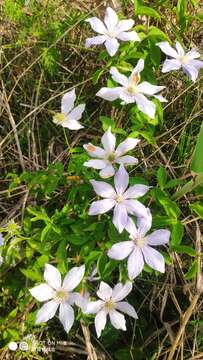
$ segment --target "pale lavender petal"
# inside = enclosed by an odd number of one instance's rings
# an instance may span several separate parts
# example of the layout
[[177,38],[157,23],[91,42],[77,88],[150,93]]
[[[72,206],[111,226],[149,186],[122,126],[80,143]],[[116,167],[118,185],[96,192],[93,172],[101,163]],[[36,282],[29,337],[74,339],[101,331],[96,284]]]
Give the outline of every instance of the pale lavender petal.
[[115,244],[109,249],[107,254],[110,258],[118,260],[122,260],[126,258],[132,251],[134,247],[134,242],[132,241],[124,241]]
[[138,236],[139,235],[138,232],[137,228],[133,220],[131,219],[133,218],[128,217],[127,225],[126,225],[125,229],[131,236],[132,234],[132,236],[135,240]]
[[94,145],[90,143],[86,144],[83,145],[84,148],[88,153],[91,157],[97,157],[102,159],[103,158],[104,158],[106,153],[105,152],[102,148]]
[[116,67],[111,67],[110,71],[110,75],[111,74],[114,81],[124,86],[127,86],[128,84],[128,78],[124,75],[119,72]]
[[87,38],[85,42],[85,47],[88,48],[92,46],[93,45],[98,45],[103,44],[106,40],[106,36],[104,35],[99,35],[91,38]]
[[114,31],[116,28],[116,26],[118,22],[118,17],[116,13],[111,7],[107,7],[105,14],[104,22],[106,26],[109,31]]
[[76,292],[72,292],[70,293],[69,294],[69,298],[68,296],[67,302],[69,305],[73,305],[76,304],[77,306],[82,308],[84,305],[85,300],[83,296],[80,293]]
[[150,246],[144,245],[142,248],[142,252],[146,263],[152,268],[162,273],[166,272],[165,271],[165,263],[164,258],[161,253],[160,253],[154,249]]
[[50,319],[53,318],[56,312],[59,305],[56,301],[52,300],[43,305],[37,313],[36,320],[36,324],[43,323],[41,322],[46,322]]
[[153,119],[155,117],[156,107],[154,103],[146,98],[143,94],[139,93],[138,93],[134,95],[138,108],[138,109],[148,116]]
[[195,68],[195,67],[188,64],[189,65],[183,65],[183,69],[186,74],[188,75],[189,79],[193,81],[194,82],[195,82],[198,76],[198,69]]
[[191,65],[197,69],[198,70],[202,68],[203,68],[203,61],[199,60],[190,60],[189,65]]
[[119,283],[115,286],[112,293],[112,297],[115,302],[118,302],[124,299],[132,290],[132,282],[128,281],[125,284]]
[[82,128],[83,128],[85,127],[81,125],[79,121],[71,119],[66,120],[68,121],[61,122],[61,124],[62,126],[71,130],[78,130]]
[[124,101],[120,104],[126,104],[135,103],[136,99],[135,101],[135,97],[136,96],[132,95],[125,90],[124,90],[120,92],[120,99]]
[[61,111],[63,114],[67,114],[73,109],[75,100],[76,98],[75,89],[72,90],[64,94],[62,98],[61,105]]
[[74,267],[69,271],[65,277],[63,282],[63,286],[67,291],[71,291],[77,287],[81,281],[84,276],[85,270],[85,265],[83,265],[79,267]]
[[128,303],[124,301],[125,302],[120,302],[116,303],[116,304],[115,308],[120,311],[134,318],[134,319],[138,319],[138,316],[135,310],[132,305],[131,305]]
[[162,71],[164,73],[171,71],[180,69],[182,65],[181,64],[180,60],[176,59],[166,59],[163,64]]
[[129,181],[129,176],[123,165],[121,164],[118,171],[116,173],[114,179],[115,188],[118,195],[120,195],[124,193],[128,185]]
[[129,78],[130,81],[132,81],[134,77],[135,74],[139,74],[144,68],[144,59],[140,59],[135,67],[132,72]]
[[146,208],[147,212],[146,216],[142,217],[138,217],[137,220],[138,233],[138,237],[144,237],[146,234],[150,229],[152,224],[152,216],[149,208]]
[[150,187],[145,185],[139,184],[131,186],[127,189],[127,190],[123,195],[125,199],[131,199],[138,198],[143,196],[147,193],[150,188]]
[[123,155],[129,151],[135,148],[136,146],[140,141],[139,139],[131,138],[130,137],[128,138],[124,141],[119,144],[117,148],[115,153],[116,157],[119,157]]
[[138,159],[132,156],[125,155],[127,156],[123,156],[116,159],[115,161],[117,164],[130,165],[134,165],[138,164]]
[[48,264],[45,265],[44,278],[45,280],[52,288],[56,289],[60,287],[61,287],[61,275],[57,268],[52,265]]
[[65,331],[68,333],[70,330],[74,322],[74,312],[72,308],[69,304],[65,303],[64,304],[60,304],[59,311],[59,319],[63,326]]
[[127,210],[128,213],[134,215],[138,217],[146,217],[147,215],[147,210],[145,206],[140,202],[137,200],[126,200],[122,203],[126,206]]
[[94,201],[91,205],[88,214],[91,215],[95,215],[102,214],[107,212],[114,207],[116,203],[115,200],[111,199],[103,199],[105,200]]
[[111,57],[115,55],[119,47],[119,41],[118,43],[117,39],[113,38],[110,38],[105,41],[105,46],[108,53]]
[[115,310],[113,310],[109,312],[110,319],[111,323],[116,329],[120,329],[124,331],[126,331],[126,323],[124,315],[123,315],[117,311]]
[[179,42],[176,42],[175,46],[177,51],[180,56],[184,56],[185,54],[185,52],[182,46]]
[[195,59],[200,57],[200,53],[193,48],[194,49],[192,49],[185,55],[190,59]]
[[176,50],[172,48],[170,44],[167,42],[166,41],[162,42],[156,43],[157,47],[158,45],[159,47],[162,51],[163,52],[167,55],[173,58],[177,58],[179,55]]
[[170,231],[162,229],[161,229],[153,232],[145,238],[147,238],[147,244],[150,245],[154,246],[157,245],[164,245],[168,243],[169,241],[170,235]]
[[106,31],[106,28],[101,20],[96,17],[92,17],[88,19],[85,21],[90,23],[90,25],[94,31],[98,33],[103,35]]
[[104,198],[108,198],[112,199],[115,198],[116,194],[114,189],[111,185],[107,183],[102,181],[90,180],[90,182],[92,185],[96,194]]
[[136,31],[131,31],[129,32],[122,32],[118,33],[116,37],[118,37],[116,38],[122,41],[141,41],[141,40]]
[[90,167],[96,169],[103,169],[107,166],[107,162],[104,160],[94,159],[96,160],[90,160],[86,162],[85,161],[83,165],[87,167]]
[[96,94],[96,96],[98,96],[104,99],[109,101],[113,101],[119,98],[122,90],[122,87],[116,87],[112,88],[104,87],[100,89]]
[[107,131],[104,134],[101,139],[101,141],[106,152],[106,153],[110,153],[114,152],[116,140],[115,136],[111,131],[111,127],[109,127]]
[[142,271],[144,267],[144,261],[142,253],[140,249],[136,246],[134,250],[130,255],[128,259],[128,275],[130,280],[132,280],[138,276]]
[[103,300],[106,301],[108,301],[112,296],[112,288],[106,283],[102,281],[101,282],[99,288],[99,290],[97,292],[98,297]]
[[107,318],[107,311],[105,309],[101,309],[103,310],[100,310],[97,314],[95,318],[95,327],[97,335],[97,337],[100,337],[101,335],[102,330],[104,329],[106,324]]
[[81,119],[82,115],[82,112],[83,114],[85,108],[85,104],[80,104],[71,111],[68,116],[70,120],[76,120],[76,121]]
[[113,219],[112,221],[114,225],[117,229],[120,234],[125,228],[127,223],[128,217],[127,211],[125,206],[122,204],[117,204],[114,209],[113,215]]
[[165,89],[165,86],[159,86],[153,85],[146,81],[143,82],[137,85],[137,91],[146,95],[150,95],[150,96],[155,94],[159,92],[164,89]]
[[99,172],[99,175],[103,178],[107,178],[111,177],[115,174],[115,170],[113,166],[111,165],[107,165],[106,167]]
[[153,97],[159,100],[161,102],[167,102],[169,101],[160,94],[156,95],[152,95],[155,96]]
[[86,314],[94,314],[100,311],[105,304],[104,301],[100,300],[96,301],[92,301],[87,304],[85,311]]
[[128,20],[123,20],[119,21],[116,28],[116,32],[118,33],[130,30],[134,25],[135,21],[132,19],[126,19]]
[[43,284],[41,284],[30,289],[29,290],[33,297],[39,301],[46,301],[52,299],[55,291],[54,291],[52,287],[51,287],[45,283]]

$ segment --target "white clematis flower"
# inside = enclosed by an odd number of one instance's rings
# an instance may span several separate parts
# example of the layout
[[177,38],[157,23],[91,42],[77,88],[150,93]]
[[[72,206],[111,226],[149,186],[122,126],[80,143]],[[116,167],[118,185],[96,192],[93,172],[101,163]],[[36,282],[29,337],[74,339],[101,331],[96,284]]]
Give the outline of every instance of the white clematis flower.
[[129,181],[129,176],[123,165],[121,164],[119,169],[116,173],[114,177],[114,183],[115,189],[109,184],[102,181],[98,181],[92,180],[90,181],[97,195],[103,197],[103,200],[95,201],[91,204],[89,211],[89,215],[96,215],[105,213],[114,208],[113,217],[113,223],[117,229],[120,234],[126,227],[128,223],[128,213],[137,216],[147,216],[147,210],[145,206],[140,202],[136,199],[144,195],[148,191],[150,187],[145,185],[139,184],[131,186],[127,189]]
[[162,102],[168,102],[163,96],[158,93],[166,87],[153,85],[145,81],[140,83],[140,73],[144,68],[144,60],[140,59],[129,77],[127,77],[119,72],[114,66],[110,70],[113,80],[121,85],[117,87],[111,88],[106,87],[102,88],[98,91],[96,95],[104,99],[109,101],[113,101],[120,98],[122,100],[122,104],[137,103],[138,109],[151,118],[155,118],[156,106],[152,101],[148,100],[146,96],[153,96]]
[[162,71],[164,73],[182,68],[184,72],[188,75],[189,79],[195,82],[198,76],[199,71],[203,66],[203,61],[197,60],[196,59],[200,57],[200,53],[193,49],[186,53],[185,51],[179,42],[176,42],[175,46],[176,50],[167,42],[163,41],[165,42],[160,42],[155,45],[159,46],[162,51],[163,52],[171,58],[166,59],[163,64]]
[[107,178],[113,176],[115,172],[114,164],[133,165],[137,164],[138,160],[134,157],[130,156],[123,156],[124,154],[133,149],[134,149],[140,140],[132,138],[128,138],[124,141],[118,145],[117,149],[115,149],[116,141],[115,137],[111,131],[111,127],[104,133],[101,139],[102,144],[104,148],[97,147],[90,143],[83,145],[85,149],[91,157],[99,159],[90,160],[84,163],[84,166],[91,167],[95,169],[100,169],[101,171],[99,173],[102,178]]
[[153,232],[149,235],[145,235],[151,227],[152,221],[152,217],[150,212],[148,208],[147,217],[141,217],[137,219],[137,228],[131,218],[129,221],[126,230],[130,233],[130,237],[131,241],[126,241],[120,242],[112,246],[112,247],[108,252],[108,256],[113,259],[122,260],[128,257],[128,273],[129,279],[133,280],[137,276],[140,274],[144,267],[145,262],[152,268],[162,273],[166,272],[165,271],[165,266],[164,257],[157,251],[152,247],[158,245],[164,245],[168,243],[170,235],[170,231],[161,229]]
[[59,271],[53,266],[49,264],[45,264],[44,278],[46,283],[41,284],[29,290],[33,297],[39,301],[49,301],[44,304],[38,312],[36,319],[36,324],[48,321],[49,319],[53,318],[59,306],[59,318],[64,327],[65,331],[69,332],[73,324],[74,320],[74,311],[71,305],[75,304],[80,307],[82,302],[81,295],[78,293],[72,291],[77,287],[81,281],[84,275],[85,270],[85,266],[83,265],[79,267],[73,267],[66,275],[62,285],[61,275]]
[[121,301],[132,291],[132,283],[128,281],[126,284],[119,283],[112,289],[106,282],[101,282],[99,289],[96,293],[101,300],[89,302],[87,305],[85,312],[87,314],[96,314],[95,319],[95,325],[97,336],[100,337],[102,331],[105,327],[107,319],[107,315],[109,315],[111,324],[117,329],[126,330],[126,323],[124,315],[120,313],[122,312],[136,319],[138,318],[137,313],[131,305],[124,301]]
[[104,23],[97,17],[91,17],[85,21],[89,22],[93,30],[100,35],[90,38],[86,39],[85,46],[88,48],[93,45],[99,45],[104,43],[107,51],[110,56],[114,56],[117,51],[119,47],[119,40],[124,41],[141,41],[136,31],[127,31],[132,28],[134,24],[134,20],[131,19],[127,20],[123,20],[119,21],[117,15],[114,10],[110,7],[108,7],[105,14]]
[[58,125],[60,125],[71,130],[78,130],[84,127],[85,126],[82,126],[78,120],[80,120],[84,111],[85,107],[85,104],[81,104],[75,107],[74,108],[74,103],[76,99],[75,89],[72,90],[63,95],[61,103],[61,113],[57,113],[53,118],[53,122]]

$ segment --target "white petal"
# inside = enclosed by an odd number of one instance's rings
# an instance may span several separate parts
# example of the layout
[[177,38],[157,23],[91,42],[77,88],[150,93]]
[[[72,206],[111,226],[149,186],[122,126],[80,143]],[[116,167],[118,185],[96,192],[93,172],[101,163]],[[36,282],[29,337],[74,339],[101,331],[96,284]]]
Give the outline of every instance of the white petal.
[[123,20],[119,21],[116,28],[116,32],[118,33],[130,30],[134,25],[134,23],[135,23],[133,19],[126,19],[128,20]]
[[137,93],[135,96],[136,104],[137,102],[138,109],[148,116],[153,119],[155,116],[156,108],[155,104],[147,99],[143,94]]
[[113,310],[109,312],[110,319],[111,323],[116,329],[120,329],[124,331],[126,330],[126,323],[124,315],[123,315],[117,311],[115,310]]
[[105,200],[94,201],[91,205],[88,214],[91,215],[95,215],[102,214],[107,212],[114,207],[116,203],[115,200],[111,199],[103,199]]
[[132,280],[136,277],[142,272],[144,265],[144,261],[142,253],[140,249],[136,246],[134,250],[130,255],[128,259],[128,275],[130,280]]
[[59,308],[59,317],[60,321],[63,325],[64,329],[67,333],[69,332],[74,322],[74,312],[72,308],[69,304],[65,303],[63,304],[61,304]]
[[85,314],[94,314],[99,312],[104,305],[105,304],[104,301],[100,300],[96,301],[92,301],[88,303],[85,310]]
[[102,178],[107,178],[111,177],[115,174],[115,170],[113,166],[112,165],[108,165],[100,171],[99,174]]
[[86,22],[89,22],[91,26],[94,31],[100,34],[104,34],[106,31],[106,29],[102,21],[96,17],[92,17],[88,19],[87,18]]
[[162,51],[163,52],[167,55],[168,55],[173,58],[177,58],[179,56],[176,50],[172,48],[170,44],[168,42],[164,41],[165,42],[160,42],[156,44]]
[[129,32],[122,32],[118,33],[116,37],[118,37],[116,38],[122,41],[141,41],[141,40],[136,31],[131,31]]
[[103,300],[106,301],[108,301],[112,296],[112,288],[106,283],[102,281],[101,282],[99,288],[99,290],[97,292],[98,297]]
[[123,285],[122,283],[119,283],[114,287],[112,295],[113,300],[116,302],[123,300],[132,290],[132,282],[128,281]]
[[129,92],[128,94],[126,90],[122,91],[120,93],[120,99],[124,101],[121,103],[122,105],[125,104],[135,103],[136,99],[135,101],[135,96],[130,94]]
[[155,245],[164,245],[168,243],[169,241],[170,235],[170,231],[162,229],[152,232],[151,234],[147,236],[147,244],[150,245],[154,246]]
[[50,319],[53,318],[56,312],[59,305],[56,301],[52,300],[43,305],[37,313],[36,320],[36,324],[43,323],[41,322],[46,322]]
[[69,296],[67,302],[69,305],[73,305],[75,304],[79,307],[83,308],[86,304],[86,300],[87,301],[80,293],[76,292],[73,292],[69,293]]
[[67,114],[73,109],[75,100],[76,98],[75,89],[72,90],[64,94],[62,98],[61,105],[61,112],[65,114]]
[[165,88],[165,86],[159,86],[153,85],[146,81],[143,82],[138,85],[137,86],[137,91],[142,93],[146,95],[153,95],[159,92]]
[[195,82],[198,76],[198,68],[197,70],[194,66],[188,65],[183,65],[183,69],[186,74],[188,75],[189,79],[193,81],[194,82]]
[[127,210],[128,213],[139,217],[146,217],[147,215],[147,210],[145,206],[140,202],[138,200],[134,200],[135,199],[131,200],[126,200],[122,203],[126,206]]
[[164,273],[165,271],[165,264],[164,257],[157,251],[151,247],[146,245],[142,247],[142,252],[146,263],[152,268],[159,271],[159,272]]
[[79,267],[74,267],[69,271],[65,277],[63,282],[63,286],[66,290],[71,291],[77,287],[81,281],[84,276],[85,270],[85,265],[83,265]]
[[54,294],[54,290],[49,285],[45,284],[40,284],[40,285],[33,288],[29,290],[33,297],[39,301],[46,301],[52,299]]
[[135,148],[136,146],[140,141],[139,139],[131,138],[130,137],[128,138],[124,141],[119,144],[117,148],[115,153],[116,157],[119,157],[123,155],[129,151]]
[[118,43],[117,39],[113,38],[110,38],[105,41],[105,46],[108,53],[111,57],[115,55],[119,47],[119,41]]
[[133,70],[130,76],[129,80],[131,81],[132,78],[133,80],[134,75],[141,72],[144,68],[144,59],[140,59],[137,64],[135,68]]
[[110,258],[118,260],[122,260],[126,258],[132,251],[134,247],[134,245],[133,241],[122,241],[124,242],[120,242],[113,245],[111,249],[109,249],[107,254]]
[[45,280],[52,288],[56,289],[60,287],[61,287],[61,275],[57,268],[52,265],[48,264],[45,265],[44,278]]
[[182,56],[186,55],[185,54],[185,52],[182,46],[179,42],[176,42],[175,46],[179,55]]
[[120,234],[125,228],[128,220],[128,216],[127,211],[125,206],[121,204],[117,204],[114,209],[113,215],[113,219],[112,221],[114,225],[117,229]]
[[181,65],[181,64],[180,60],[174,59],[166,59],[163,64],[162,71],[164,73],[171,71],[180,69]]
[[131,235],[132,235],[132,236],[135,240],[138,236],[139,235],[138,232],[137,228],[133,220],[131,219],[133,218],[128,217],[128,219],[127,224],[125,228],[127,232]]
[[106,40],[106,36],[104,35],[99,35],[91,38],[87,38],[85,42],[85,47],[88,48],[92,46],[93,45],[98,45],[103,44]]
[[106,161],[102,160],[94,159],[96,160],[90,160],[84,163],[83,165],[87,167],[90,167],[96,169],[104,169],[107,165]]
[[199,60],[190,60],[189,65],[191,65],[199,71],[199,69],[203,68],[203,61]]
[[190,59],[195,59],[200,57],[200,53],[193,48],[194,49],[192,49],[185,55]]
[[161,102],[168,102],[168,100],[161,95],[152,95]]
[[80,104],[71,111],[68,116],[70,120],[80,120],[82,116],[82,112],[83,113],[85,108],[85,104]]
[[114,31],[116,28],[116,26],[118,22],[118,17],[116,13],[111,7],[107,7],[105,14],[104,22],[106,26],[109,31]]
[[97,336],[98,337],[100,337],[102,331],[105,327],[107,319],[107,313],[105,309],[101,309],[103,310],[100,310],[97,314],[95,318],[95,325]]
[[72,119],[68,120],[65,123],[65,121],[61,123],[62,126],[67,128],[71,130],[78,130],[82,128],[84,128],[84,126],[83,126],[78,122],[80,121],[74,120],[70,120]]
[[110,184],[107,183],[102,181],[90,180],[90,182],[92,185],[96,194],[104,198],[109,198],[111,199],[115,197],[116,195],[116,194],[113,188]]
[[114,179],[115,188],[118,195],[120,195],[124,193],[128,185],[129,181],[129,176],[123,165],[121,164],[118,171],[116,173]]
[[116,139],[114,134],[112,134],[111,129],[111,128],[110,126],[107,131],[104,134],[101,139],[101,141],[106,152],[108,153],[112,153],[114,151],[115,147]]
[[114,81],[124,86],[127,86],[128,84],[128,78],[124,75],[119,72],[116,67],[111,67],[110,71],[110,75],[111,74]]
[[137,220],[138,233],[140,237],[144,237],[149,230],[150,230],[152,223],[152,216],[149,208],[146,208],[147,212],[146,216],[142,217],[138,217]]
[[150,188],[150,187],[145,185],[139,184],[131,186],[127,189],[127,191],[122,195],[126,198],[124,199],[129,199],[138,198],[146,194]]
[[137,313],[136,312],[134,308],[129,303],[125,302],[118,302],[115,307],[116,309],[134,318],[134,319],[138,319]]
[[138,159],[134,157],[130,156],[126,156],[128,155],[124,156],[123,156],[116,159],[115,162],[119,164],[128,165],[134,165],[138,164]]
[[101,148],[90,143],[83,145],[84,149],[88,152],[88,154],[92,157],[104,158],[105,156],[105,151]]
[[96,96],[98,96],[104,99],[109,101],[113,101],[119,98],[122,90],[122,87],[116,87],[112,88],[104,87],[105,88],[101,88],[96,94]]

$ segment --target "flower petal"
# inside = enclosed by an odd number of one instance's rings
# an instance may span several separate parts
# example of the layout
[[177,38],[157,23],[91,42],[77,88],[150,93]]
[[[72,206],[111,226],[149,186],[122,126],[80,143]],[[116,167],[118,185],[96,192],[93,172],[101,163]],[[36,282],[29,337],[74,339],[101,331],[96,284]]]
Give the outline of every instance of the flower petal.
[[122,302],[120,302],[116,303],[116,304],[115,308],[120,311],[134,318],[134,319],[138,319],[138,316],[135,310],[132,305],[131,305],[128,303],[124,301]]
[[138,235],[140,237],[144,237],[149,230],[150,230],[152,223],[152,216],[149,208],[146,208],[147,212],[146,216],[142,217],[138,217],[137,219]]
[[71,291],[77,287],[81,281],[84,276],[85,270],[85,265],[83,265],[79,267],[74,267],[69,271],[65,277],[63,282],[63,286],[67,291]]
[[134,215],[134,216],[143,217],[141,216],[146,217],[147,215],[147,210],[145,206],[140,202],[138,200],[134,200],[134,199],[132,200],[126,200],[122,203],[126,206],[127,210],[128,213]]
[[120,234],[123,231],[126,226],[128,220],[128,216],[127,211],[125,206],[121,204],[117,204],[114,209],[113,215],[113,219],[112,221],[114,225],[117,229]]
[[39,301],[46,301],[52,299],[55,291],[50,286],[45,283],[43,284],[39,284],[41,285],[36,286],[29,290],[33,297]]
[[197,50],[193,48],[185,55],[190,59],[195,59],[200,57],[200,53],[197,51],[195,51]]
[[112,153],[114,151],[115,147],[116,140],[115,136],[111,131],[111,127],[109,127],[107,131],[104,134],[101,139],[101,141],[106,152],[108,153]]
[[165,73],[171,71],[180,69],[181,65],[181,64],[180,60],[174,59],[166,59],[163,64],[162,68],[162,72]]
[[36,324],[43,323],[41,322],[46,322],[50,319],[53,318],[56,312],[59,305],[56,301],[52,300],[43,305],[37,313],[36,320]]
[[172,48],[170,44],[168,42],[164,41],[162,42],[156,43],[156,44],[162,51],[163,52],[167,55],[173,58],[177,58],[179,56],[176,50]]
[[112,88],[104,87],[100,89],[96,94],[96,96],[98,96],[104,99],[109,101],[113,101],[119,98],[122,90],[122,87],[116,87]]
[[104,158],[105,156],[105,151],[100,147],[94,145],[90,143],[83,145],[84,149],[88,152],[88,154],[92,157]]
[[155,96],[153,97],[159,100],[161,102],[167,102],[169,101],[160,94],[156,95],[152,95]]
[[138,237],[138,231],[136,226],[133,220],[131,219],[133,218],[128,217],[127,226],[126,224],[125,230],[131,235],[132,235],[131,237],[135,239]]
[[114,179],[115,188],[118,195],[120,195],[124,193],[128,185],[129,181],[129,176],[123,165],[121,164],[118,171],[116,173]]
[[106,26],[109,31],[114,31],[116,28],[116,26],[118,22],[118,17],[116,13],[111,7],[107,7],[105,14],[104,22]]
[[69,304],[65,303],[63,304],[61,304],[59,308],[59,319],[62,324],[63,324],[64,330],[68,333],[70,330],[74,322],[74,312],[72,308]]
[[203,61],[199,60],[190,60],[189,65],[191,65],[197,69],[199,72],[199,69],[203,68]]
[[159,86],[153,85],[146,81],[143,82],[138,85],[137,86],[137,91],[146,95],[153,95],[159,92],[164,89],[165,89],[165,86]]
[[136,277],[142,272],[144,265],[144,261],[142,253],[140,249],[136,246],[133,252],[130,255],[128,259],[128,275],[130,280],[132,280]]
[[119,144],[117,148],[115,153],[116,157],[119,157],[123,155],[129,151],[135,148],[136,146],[140,141],[139,139],[131,138],[130,137],[128,138],[124,141]]
[[124,75],[120,73],[116,67],[111,67],[110,72],[111,76],[112,74],[112,79],[116,82],[124,86],[127,86],[128,84],[128,78]]
[[106,283],[102,281],[101,282],[99,288],[99,290],[97,292],[98,297],[103,300],[106,301],[108,301],[112,296],[112,288]]
[[135,100],[137,104],[139,110],[143,112],[143,113],[147,115],[151,118],[153,119],[155,116],[156,108],[155,104],[146,98],[143,94],[139,93],[138,92],[135,96]]
[[101,309],[103,310],[100,310],[97,314],[95,318],[95,327],[97,335],[97,337],[100,337],[101,335],[102,330],[104,329],[106,324],[107,318],[107,311],[105,309]]
[[105,160],[96,159],[94,160],[90,160],[86,162],[85,161],[83,165],[87,167],[90,167],[96,169],[103,169],[107,166],[107,162],[106,164]]
[[83,308],[86,304],[86,300],[80,293],[76,292],[72,292],[68,294],[70,295],[69,296],[67,302],[69,305],[73,305],[75,304],[79,307]]
[[120,329],[124,331],[126,331],[126,323],[124,315],[123,315],[117,311],[115,310],[113,310],[109,312],[110,319],[111,323],[116,329]]
[[68,116],[70,120],[76,120],[76,121],[81,119],[82,115],[82,112],[83,114],[85,108],[85,104],[81,104],[77,106],[69,113],[69,115]]
[[184,56],[185,54],[185,52],[182,46],[179,42],[176,42],[175,46],[177,51],[180,56]]
[[130,186],[127,190],[123,195],[126,198],[124,199],[129,199],[138,198],[143,196],[147,193],[150,188],[150,187],[145,185],[139,184],[135,184],[137,185]]
[[134,245],[133,241],[125,241],[114,244],[110,249],[109,249],[107,254],[110,258],[118,260],[122,260],[129,256],[129,255],[132,251],[134,247]]
[[75,89],[72,90],[64,94],[61,101],[61,112],[65,114],[67,114],[73,109],[75,100],[76,98]]
[[102,214],[107,212],[114,207],[116,203],[115,200],[111,199],[102,199],[104,200],[94,201],[91,205],[88,214],[91,215],[95,215]]
[[132,282],[128,281],[125,284],[119,283],[115,286],[112,293],[112,297],[115,302],[121,301],[123,299],[132,291]]
[[146,263],[152,268],[159,271],[159,272],[164,273],[165,271],[165,263],[164,258],[161,253],[149,246],[146,245],[142,247],[142,252]]
[[107,165],[106,167],[102,169],[99,173],[100,177],[104,178],[108,178],[113,176],[115,174],[115,170],[113,166],[111,165]]
[[81,125],[79,121],[75,120],[68,120],[61,123],[62,126],[71,130],[78,130],[82,128],[83,128],[85,127]]
[[195,82],[198,76],[198,69],[195,68],[195,67],[188,64],[189,65],[183,65],[183,69],[186,74],[188,75],[189,79],[193,81],[194,82]]
[[113,38],[110,38],[105,41],[105,46],[108,53],[111,57],[115,55],[119,47],[119,41],[118,43],[117,39]]
[[118,37],[116,38],[122,41],[141,41],[141,40],[136,31],[131,31],[129,32],[122,32],[118,33],[116,37]]
[[117,25],[116,30],[117,34],[118,33],[130,30],[134,25],[135,21],[132,19],[126,19],[128,20],[124,19],[126,20],[120,20]]
[[130,81],[133,80],[134,75],[140,73],[144,68],[144,59],[140,59],[135,67],[132,72],[129,78]]
[[61,275],[57,268],[52,265],[48,264],[45,265],[44,278],[45,280],[52,288],[56,289],[60,287],[61,287]]
[[96,17],[92,17],[86,20],[86,22],[88,22],[94,31],[98,33],[103,35],[106,31],[106,28],[102,21],[98,18]]
[[87,38],[85,42],[85,47],[88,48],[94,45],[98,45],[103,44],[106,40],[106,36],[104,35],[99,35],[91,38]]
[[124,156],[123,156],[116,159],[115,162],[119,164],[128,165],[134,165],[138,164],[138,159],[132,156],[126,156],[128,155]]
[[90,182],[92,185],[96,194],[104,198],[109,198],[111,199],[115,197],[116,195],[115,191],[111,185],[103,181],[90,180]]
[[88,303],[85,310],[85,314],[93,314],[97,313],[101,310],[104,305],[104,301],[100,300],[96,301],[92,301]]
[[150,245],[154,246],[155,245],[164,245],[168,243],[169,241],[170,235],[170,231],[162,229],[152,232],[151,234],[147,236],[147,244]]

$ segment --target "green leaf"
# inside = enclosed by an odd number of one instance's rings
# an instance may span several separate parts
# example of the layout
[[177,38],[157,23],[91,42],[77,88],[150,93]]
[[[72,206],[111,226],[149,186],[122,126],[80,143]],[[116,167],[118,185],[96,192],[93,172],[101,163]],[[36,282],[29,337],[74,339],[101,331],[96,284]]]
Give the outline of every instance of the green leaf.
[[107,131],[110,126],[113,130],[115,127],[115,123],[113,119],[109,117],[105,116],[100,116],[99,119],[102,123],[102,127],[104,131]]
[[171,246],[175,246],[180,245],[181,242],[184,234],[184,228],[183,224],[179,221],[177,221],[177,223],[172,226],[171,241]]
[[94,85],[97,84],[100,78],[104,72],[104,69],[100,69],[96,70],[96,71],[93,75],[92,81]]
[[158,189],[154,189],[154,193],[156,198],[161,205],[162,205],[167,215],[170,217],[177,219],[177,218],[180,214],[181,213],[179,208],[176,203],[170,200],[167,194],[165,194],[162,190]]
[[182,33],[185,30],[186,26],[186,16],[187,4],[187,0],[178,0],[176,11],[177,12],[177,16],[179,23],[181,31]]
[[154,26],[150,26],[149,31],[147,35],[149,37],[153,37],[161,40],[165,40],[170,42],[170,40],[168,36],[161,30],[158,27]]
[[163,189],[167,181],[167,172],[165,168],[161,166],[161,168],[160,166],[157,172],[157,176],[158,182],[161,188],[162,189]]
[[173,246],[171,247],[172,251],[176,251],[178,253],[182,254],[186,254],[192,257],[195,257],[196,255],[195,249],[189,246],[185,245],[176,245],[178,246]]
[[36,268],[35,270],[29,269],[24,269],[20,268],[20,271],[28,278],[34,281],[40,281],[41,279],[41,274],[37,272]]
[[195,148],[195,149],[192,160],[191,165],[190,167],[192,171],[199,174],[199,173],[203,173],[203,124],[202,122],[201,128],[199,134],[197,138],[197,142]]
[[160,20],[161,18],[160,14],[155,10],[153,8],[145,6],[138,6],[137,8],[136,15],[144,15],[152,17],[156,19]]
[[189,280],[194,278],[196,276],[198,268],[198,264],[196,259],[192,264],[189,269],[185,275],[185,279]]
[[203,205],[199,202],[195,202],[195,203],[190,205],[190,208],[199,216],[203,219]]

